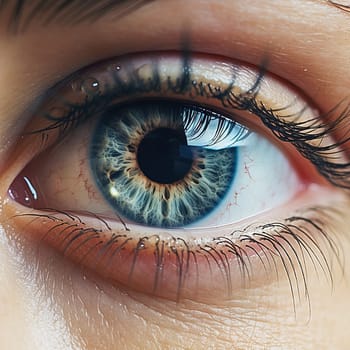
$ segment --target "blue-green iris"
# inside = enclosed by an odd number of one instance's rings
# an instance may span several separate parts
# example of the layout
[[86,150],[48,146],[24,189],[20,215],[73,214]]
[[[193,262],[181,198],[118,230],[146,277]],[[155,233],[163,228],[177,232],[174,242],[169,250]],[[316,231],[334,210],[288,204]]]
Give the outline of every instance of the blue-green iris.
[[132,222],[148,226],[175,228],[192,224],[204,218],[215,209],[225,196],[233,182],[237,163],[237,149],[223,139],[229,138],[234,131],[235,123],[213,112],[194,106],[179,103],[151,102],[143,102],[134,104],[118,106],[106,112],[94,132],[91,151],[91,169],[101,192],[118,215]]

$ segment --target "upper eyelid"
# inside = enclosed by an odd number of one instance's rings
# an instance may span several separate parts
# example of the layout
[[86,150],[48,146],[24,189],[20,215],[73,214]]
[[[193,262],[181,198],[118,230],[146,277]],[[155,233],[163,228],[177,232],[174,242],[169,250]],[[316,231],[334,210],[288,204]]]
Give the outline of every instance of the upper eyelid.
[[[253,85],[240,95],[234,95],[232,100],[232,95],[230,90],[227,91],[228,97],[220,95],[222,91],[219,94],[210,96],[220,100],[223,104],[228,102],[228,108],[232,110],[239,109],[244,109],[254,114],[282,141],[291,143],[303,156],[311,161],[318,169],[321,174],[332,184],[346,189],[350,189],[350,179],[349,181],[350,166],[344,155],[347,151],[345,143],[349,141],[346,131],[338,141],[326,141],[330,136],[343,127],[348,131],[347,122],[349,116],[350,108],[348,104],[340,103],[337,107],[330,111],[321,115],[317,118],[314,117],[300,121],[297,120],[302,116],[303,110],[300,115],[288,116],[283,109],[274,109],[254,99],[254,95],[259,93],[266,69],[266,63],[260,66],[260,71]],[[91,105],[102,102],[109,103],[103,100],[113,100],[115,94],[121,93],[112,87],[94,100]],[[50,94],[55,94],[57,88],[70,82],[82,74],[88,74],[90,68],[88,67],[75,73],[66,79],[55,88],[50,90]],[[191,72],[191,67],[190,56],[196,54],[185,51],[181,52],[183,63],[183,72]],[[182,76],[184,90],[192,88],[192,81],[185,73]],[[61,126],[61,120],[53,120],[51,125],[46,131],[57,128]],[[88,108],[89,103],[84,104],[73,108],[75,119],[80,108],[84,109]],[[69,123],[79,122],[79,118],[69,121]],[[329,121],[329,115],[334,115],[333,120]],[[107,65],[109,61],[100,64]],[[40,129],[33,132],[45,131]],[[116,87],[119,82],[115,80]],[[138,76],[132,77],[137,80]],[[140,80],[137,84],[141,84]]]
[[[93,58],[92,57],[79,54],[79,50],[75,55],[70,58],[70,52],[74,52],[70,44],[69,45],[70,40],[66,40],[68,47],[55,43],[51,48],[55,47],[59,49],[63,47],[64,52],[68,52],[65,55],[65,60],[67,64],[57,66],[53,65],[47,72],[46,77],[42,78],[37,76],[37,80],[39,83],[36,90],[32,92],[32,96],[38,95],[43,89],[47,89],[56,79],[70,73],[77,68],[88,65],[106,58],[107,57],[119,56],[120,54],[124,54],[130,51],[130,47],[127,52],[124,48],[116,50],[108,50],[108,52]],[[273,58],[273,72],[292,81],[294,85],[304,90],[312,91],[312,97],[316,100],[320,93],[315,94],[312,89],[314,84],[318,84],[317,77],[315,79],[315,73],[321,79],[328,84],[326,87],[323,83],[322,89],[328,88],[331,81],[330,77],[324,77],[319,74],[317,67],[311,69],[312,61],[308,61],[304,56],[301,61],[297,56],[297,60],[293,59],[288,60],[286,70],[286,65],[282,62],[277,61]],[[250,53],[246,56],[245,52],[238,47],[236,49],[233,43],[232,49],[223,51],[223,55],[229,57],[241,59],[245,60],[245,58],[249,59],[249,62],[253,64],[259,63],[256,58],[261,57],[266,51],[262,52],[261,50],[267,50],[262,47],[256,53],[255,43],[251,44],[251,41],[248,37],[246,44],[253,48],[252,55]],[[330,99],[321,99],[322,107],[323,110],[327,110],[331,107],[343,97],[342,92],[336,93],[335,88],[333,88],[333,92]],[[43,36],[44,40],[51,38],[51,28],[47,28]],[[41,58],[39,49],[38,55],[34,54],[32,64],[38,62]],[[105,44],[109,47],[114,47],[114,42],[109,41],[106,35],[102,40],[107,40]],[[208,54],[216,53],[217,49],[210,47],[205,49]],[[146,45],[146,47],[142,47],[142,50],[154,50],[154,42],[152,46]],[[305,67],[305,73],[308,69],[313,74],[304,74],[299,71],[299,69]],[[170,49],[179,49],[178,42],[172,43]],[[115,22],[111,28],[111,33],[114,33],[114,29],[118,27],[119,22]],[[98,45],[94,50],[94,53],[100,49],[104,49],[104,43],[103,46]],[[161,47],[164,47],[164,41],[160,37]],[[277,54],[271,51],[271,58]],[[55,52],[53,49],[52,54],[54,55],[62,51]],[[18,110],[17,114],[22,114],[23,110]],[[35,80],[35,73],[38,73],[33,70],[33,77]],[[131,39],[135,40],[138,38],[133,38],[133,34],[131,34]],[[200,50],[199,44],[195,50]],[[300,46],[301,51],[303,51],[303,46]],[[276,41],[277,45],[279,40],[277,37]],[[100,42],[98,37],[95,41]],[[92,34],[95,34],[94,31],[92,28]],[[75,32],[75,27],[71,32]],[[9,38],[9,42],[11,42],[12,38]],[[121,40],[122,46],[123,48],[123,40]],[[263,46],[267,44],[263,41]],[[270,52],[269,47],[266,52]],[[46,37],[46,33],[48,33],[48,38]],[[203,36],[205,40],[207,35]],[[314,89],[318,92],[320,89]],[[327,103],[323,101],[332,101]],[[239,37],[238,35],[237,41],[239,41]],[[231,55],[233,51],[235,54]],[[31,68],[29,66],[26,70]],[[148,14],[151,11],[147,11]],[[255,57],[252,59],[249,57]],[[17,72],[17,67],[15,67],[15,68]],[[30,103],[28,100],[28,106]],[[29,53],[34,53],[34,51]],[[48,44],[50,44],[49,40]],[[19,54],[21,54],[20,50]]]

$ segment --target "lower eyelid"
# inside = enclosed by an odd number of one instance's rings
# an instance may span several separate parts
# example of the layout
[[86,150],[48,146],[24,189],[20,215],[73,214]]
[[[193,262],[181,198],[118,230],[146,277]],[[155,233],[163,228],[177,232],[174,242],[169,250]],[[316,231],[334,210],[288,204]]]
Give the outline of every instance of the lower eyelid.
[[[83,213],[66,213],[54,211],[37,211],[22,207],[17,203],[9,201],[4,209],[8,221],[22,234],[37,242],[50,245],[71,260],[118,285],[173,300],[184,298],[207,301],[226,300],[243,288],[262,286],[275,281],[279,278],[288,278],[293,292],[305,287],[304,273],[308,263],[299,259],[302,255],[331,281],[330,260],[342,250],[337,246],[337,237],[331,235],[334,226],[342,216],[335,208],[341,208],[340,203],[345,200],[341,194],[317,187],[312,189],[286,208],[282,208],[280,213],[269,213],[249,220],[249,226],[244,222],[221,228],[213,228],[205,233],[204,240],[198,230],[166,231],[152,228],[142,229],[112,222]],[[329,198],[329,202],[319,207],[320,198]],[[281,219],[287,212],[288,218]]]

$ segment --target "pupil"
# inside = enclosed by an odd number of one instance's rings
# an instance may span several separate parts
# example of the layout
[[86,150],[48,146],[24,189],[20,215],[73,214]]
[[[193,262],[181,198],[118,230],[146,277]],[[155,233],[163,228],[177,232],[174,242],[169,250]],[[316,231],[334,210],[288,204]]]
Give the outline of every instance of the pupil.
[[137,156],[138,163],[143,173],[152,181],[162,184],[170,184],[178,181],[184,178],[191,168],[193,163],[193,154],[190,147],[187,144],[187,140],[185,132],[167,128],[159,128],[148,133],[143,139],[138,147]]

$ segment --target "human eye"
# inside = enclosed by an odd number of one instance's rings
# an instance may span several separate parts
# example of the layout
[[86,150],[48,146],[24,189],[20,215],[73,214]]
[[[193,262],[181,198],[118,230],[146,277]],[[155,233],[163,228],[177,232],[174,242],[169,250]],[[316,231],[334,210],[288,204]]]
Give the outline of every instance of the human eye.
[[288,276],[293,299],[302,287],[307,294],[305,258],[309,260],[330,279],[331,272],[327,255],[336,253],[334,240],[327,234],[330,218],[336,215],[330,206],[319,204],[321,198],[334,192],[334,186],[349,189],[347,158],[343,147],[347,135],[334,136],[345,122],[341,112],[332,123],[299,91],[283,80],[269,73],[265,64],[256,67],[223,57],[184,51],[172,52],[131,53],[78,71],[50,90],[23,133],[19,146],[22,165],[9,188],[8,215],[19,228],[25,227],[26,234],[47,243],[78,264],[92,270],[118,286],[174,300],[231,298],[234,292],[249,285],[270,283],[273,269],[280,270]]
[[[346,331],[349,321],[349,172],[349,14],[345,1],[261,0],[240,1],[180,0],[69,0],[0,0],[0,299],[0,348],[9,349],[286,349],[347,349],[349,341]],[[175,163],[177,172],[168,171]]]

